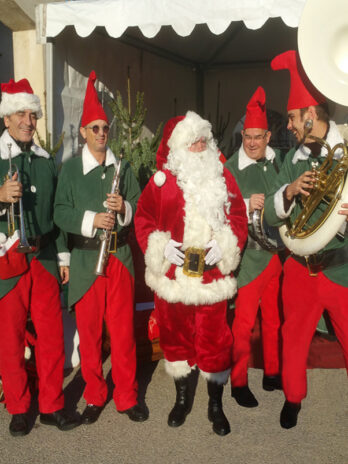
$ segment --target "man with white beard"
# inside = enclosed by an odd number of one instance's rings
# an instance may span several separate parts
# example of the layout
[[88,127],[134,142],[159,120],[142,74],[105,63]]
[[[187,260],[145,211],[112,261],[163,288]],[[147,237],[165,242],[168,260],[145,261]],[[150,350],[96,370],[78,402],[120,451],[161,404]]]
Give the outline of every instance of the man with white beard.
[[236,293],[236,281],[232,273],[238,265],[241,251],[247,236],[247,221],[244,201],[233,177],[223,166],[219,159],[219,152],[212,137],[211,124],[190,110],[185,117],[181,116],[169,120],[164,129],[163,138],[157,154],[157,165],[159,170],[150,180],[139,200],[135,221],[137,239],[145,255],[145,279],[147,284],[155,293],[155,304],[160,336],[160,344],[164,354],[166,371],[174,378],[176,389],[176,402],[168,417],[168,425],[174,427],[182,426],[191,407],[189,396],[189,376],[196,366],[207,381],[209,398],[208,417],[213,424],[213,431],[219,435],[227,435],[231,430],[222,408],[223,385],[227,382],[230,373],[232,336],[226,321],[227,300]]

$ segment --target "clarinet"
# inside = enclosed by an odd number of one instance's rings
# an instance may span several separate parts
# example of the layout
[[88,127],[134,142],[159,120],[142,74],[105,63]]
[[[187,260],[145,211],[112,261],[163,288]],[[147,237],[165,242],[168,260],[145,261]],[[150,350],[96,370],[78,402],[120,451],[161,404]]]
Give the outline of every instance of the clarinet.
[[[95,270],[95,274],[99,276],[105,276],[105,271],[108,260],[111,241],[113,231],[104,229],[100,236],[101,243],[100,245],[98,258]],[[120,159],[116,168],[116,162],[115,165],[115,171],[113,179],[110,193],[112,194],[114,193],[119,194],[120,174],[122,155],[120,155]],[[113,213],[115,212],[108,208],[106,212],[109,213]]]

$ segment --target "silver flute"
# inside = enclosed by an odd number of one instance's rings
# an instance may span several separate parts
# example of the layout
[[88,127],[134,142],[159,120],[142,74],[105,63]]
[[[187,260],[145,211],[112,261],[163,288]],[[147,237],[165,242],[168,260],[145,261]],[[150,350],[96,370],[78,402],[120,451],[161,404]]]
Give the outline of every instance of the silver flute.
[[[95,270],[95,274],[99,276],[105,276],[105,270],[107,265],[109,254],[112,236],[114,233],[115,237],[115,244],[116,242],[116,231],[104,229],[103,230],[99,237],[101,241],[98,258]],[[112,182],[111,190],[111,194],[115,193],[119,195],[120,174],[122,158],[122,154],[116,168],[116,162],[115,165],[115,171],[114,176]],[[114,213],[114,211],[108,208],[106,212],[109,213]]]

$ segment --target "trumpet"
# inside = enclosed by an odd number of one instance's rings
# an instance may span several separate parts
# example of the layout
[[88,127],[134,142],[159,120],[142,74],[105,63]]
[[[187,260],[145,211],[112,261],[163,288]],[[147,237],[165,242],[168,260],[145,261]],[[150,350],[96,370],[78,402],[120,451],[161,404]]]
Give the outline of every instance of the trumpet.
[[[29,253],[33,251],[33,247],[30,246],[27,239],[25,231],[24,219],[23,214],[23,206],[22,199],[20,196],[18,201],[19,205],[19,224],[20,226],[19,231],[20,239],[16,251],[22,253]],[[15,218],[14,203],[10,203],[10,204],[7,210],[8,232],[8,236],[11,237],[14,233],[16,229]],[[21,183],[19,171],[17,166],[12,164],[12,160],[11,151],[12,145],[11,143],[8,144],[9,168],[7,179],[12,180],[13,178],[13,172],[17,173],[17,181]]]
[[[109,253],[110,249],[112,235],[115,235],[115,244],[116,242],[116,231],[113,231],[104,229],[100,237],[101,243],[100,245],[98,258],[95,270],[95,274],[99,276],[105,276],[105,270],[108,260]],[[111,194],[115,193],[119,194],[120,173],[122,157],[121,153],[117,168],[115,164],[115,171],[112,183]],[[106,213],[112,213],[113,211],[108,208]]]

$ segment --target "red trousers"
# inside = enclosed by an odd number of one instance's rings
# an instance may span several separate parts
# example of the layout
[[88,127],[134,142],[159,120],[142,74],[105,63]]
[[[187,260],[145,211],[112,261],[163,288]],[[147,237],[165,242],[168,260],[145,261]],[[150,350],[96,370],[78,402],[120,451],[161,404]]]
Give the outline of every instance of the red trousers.
[[59,288],[56,278],[49,273],[35,257],[31,262],[29,267],[12,290],[0,300],[0,368],[5,396],[6,407],[10,414],[24,413],[28,411],[31,399],[29,389],[24,357],[26,324],[29,310],[37,335],[35,350],[36,364],[39,381],[39,409],[41,413],[51,413],[64,407],[64,397],[62,393],[64,361],[64,347],[63,330]]
[[233,342],[232,351],[232,360],[231,383],[232,387],[238,387],[248,385],[248,374],[247,376],[248,362],[251,351],[251,336],[259,308],[261,309],[263,355],[264,363],[264,371],[265,375],[274,375],[279,374],[280,370],[279,362],[280,344],[280,324],[279,307],[278,303],[280,278],[282,267],[278,255],[274,255],[267,266],[259,276],[247,285],[239,288],[235,304],[235,316],[232,327]]
[[199,369],[207,373],[223,372],[231,367],[231,354],[232,336],[226,320],[227,301],[204,306],[186,305],[180,303],[172,304],[155,296],[156,315],[160,333],[160,343],[165,359],[171,362],[180,361],[187,361],[190,366],[197,365]]
[[99,276],[82,298],[75,305],[76,319],[80,340],[81,370],[86,384],[84,392],[84,397],[87,403],[102,406],[106,403],[107,395],[107,385],[103,376],[102,361],[102,343],[103,321],[105,320],[109,332],[111,345],[112,378],[115,386],[113,396],[117,410],[122,411],[133,407],[137,402],[136,361],[136,349],[133,329],[134,293],[134,280],[125,266],[117,259],[110,254],[105,277]]
[[307,390],[306,365],[310,344],[318,322],[324,310],[328,311],[337,337],[342,347],[346,365],[348,370],[348,289],[331,281],[321,272],[315,277],[310,277],[308,269],[290,257],[286,262],[284,268],[283,298],[285,322],[282,329],[283,341],[283,366],[282,373],[284,393],[288,401],[297,403],[306,397]]

